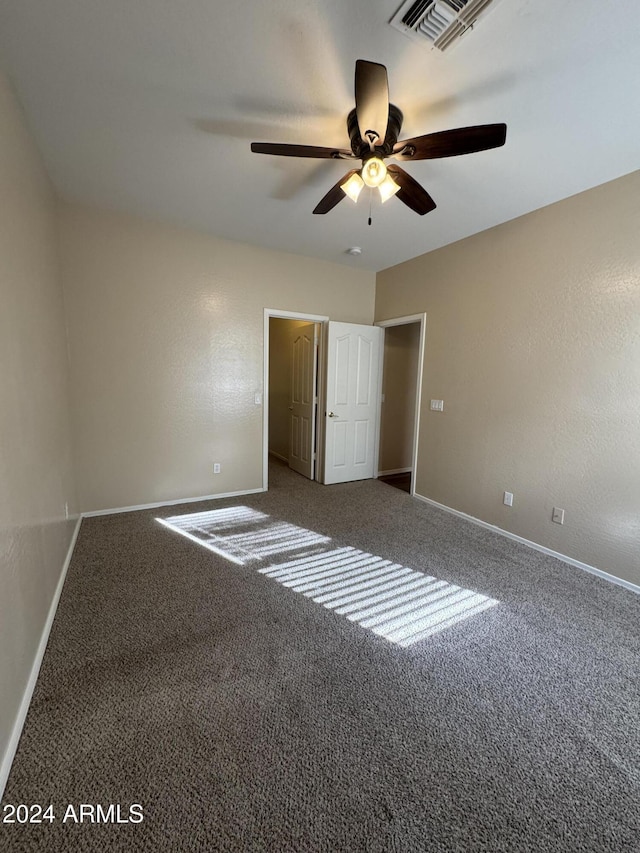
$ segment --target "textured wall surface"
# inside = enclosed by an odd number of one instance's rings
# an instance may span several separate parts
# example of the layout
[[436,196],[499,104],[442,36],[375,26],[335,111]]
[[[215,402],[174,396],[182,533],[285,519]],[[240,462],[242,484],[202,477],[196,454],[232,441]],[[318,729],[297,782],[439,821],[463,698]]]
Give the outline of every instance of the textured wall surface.
[[0,76],[0,185],[2,192],[0,212],[0,752],[2,759],[13,727],[72,534],[73,522],[65,520],[65,503],[73,514],[75,503],[69,435],[66,343],[61,284],[58,275],[54,204],[49,184],[22,120],[22,116],[4,79]]
[[[416,492],[633,582],[640,583],[640,239],[640,172],[635,173],[380,273],[377,280],[376,320],[422,311],[428,315]],[[566,509],[564,526],[551,522],[553,506]],[[444,413],[429,412],[429,398],[445,399]],[[503,490],[515,493],[512,509],[502,504]]]
[[[71,358],[73,429],[81,507],[85,511],[258,488],[262,485],[262,407],[254,403],[255,394],[263,390],[263,336],[264,308],[325,315],[340,321],[369,323],[373,321],[375,274],[315,260],[234,243],[133,218],[64,204],[60,208],[61,247]],[[222,464],[221,474],[211,473],[214,461]]]
[[412,467],[413,445],[415,422],[416,388],[420,338],[420,323],[411,323],[404,325],[392,326],[385,328],[384,352],[383,387],[384,401],[381,408],[379,471],[386,471]]

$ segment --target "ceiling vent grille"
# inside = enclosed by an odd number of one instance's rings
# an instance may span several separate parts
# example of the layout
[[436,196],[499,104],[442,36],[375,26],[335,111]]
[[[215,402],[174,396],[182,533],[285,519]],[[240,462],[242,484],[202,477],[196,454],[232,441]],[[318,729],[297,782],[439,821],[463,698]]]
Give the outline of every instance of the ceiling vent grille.
[[390,22],[393,27],[414,40],[443,51],[463,35],[489,7],[497,5],[500,0],[407,0],[396,13]]

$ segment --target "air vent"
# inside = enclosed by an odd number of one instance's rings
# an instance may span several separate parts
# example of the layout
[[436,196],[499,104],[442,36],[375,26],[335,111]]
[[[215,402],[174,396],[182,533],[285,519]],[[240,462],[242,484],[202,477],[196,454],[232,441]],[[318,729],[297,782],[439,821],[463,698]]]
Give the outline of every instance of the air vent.
[[396,13],[390,22],[393,27],[414,40],[443,51],[450,46],[468,30],[489,7],[496,6],[501,0],[407,0]]

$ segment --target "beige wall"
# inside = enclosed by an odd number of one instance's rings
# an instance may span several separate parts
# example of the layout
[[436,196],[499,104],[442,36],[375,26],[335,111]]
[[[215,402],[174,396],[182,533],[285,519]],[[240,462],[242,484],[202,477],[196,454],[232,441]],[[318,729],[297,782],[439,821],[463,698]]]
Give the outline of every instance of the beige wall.
[[65,520],[65,504],[76,511],[69,439],[66,344],[61,284],[59,280],[53,199],[49,183],[5,79],[0,76],[0,186],[3,192],[0,207],[0,487],[0,761],[6,751],[71,538],[73,522]]
[[[377,281],[376,320],[427,311],[427,329],[417,482],[418,493],[633,582],[640,583],[640,196],[640,176],[638,172],[379,273]],[[550,522],[553,505],[567,510],[564,527]],[[444,413],[429,412],[430,398],[444,399]],[[514,508],[502,506],[503,490],[515,493]]]
[[416,387],[418,367],[420,336],[420,323],[412,323],[385,328],[383,382],[382,392],[385,396],[381,408],[379,470],[383,472],[412,467],[413,443],[415,424]]
[[[255,405],[254,395],[263,390],[263,331],[264,307],[324,315],[343,321],[370,323],[373,319],[375,274],[311,259],[234,243],[126,216],[65,204],[60,207],[61,248],[71,355],[73,432],[82,511],[88,511],[257,488],[262,486],[262,407]],[[214,461],[223,464],[219,476],[211,473]]]

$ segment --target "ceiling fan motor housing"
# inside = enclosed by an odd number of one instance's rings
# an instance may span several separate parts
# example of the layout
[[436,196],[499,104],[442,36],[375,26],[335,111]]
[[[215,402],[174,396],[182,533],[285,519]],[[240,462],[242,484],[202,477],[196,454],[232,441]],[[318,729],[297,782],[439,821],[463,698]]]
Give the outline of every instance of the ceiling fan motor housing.
[[354,108],[349,114],[347,120],[347,128],[353,153],[359,158],[365,160],[373,156],[384,158],[390,156],[397,141],[403,123],[403,114],[397,106],[389,103],[389,115],[386,134],[383,143],[375,146],[372,152],[368,141],[363,140],[357,119],[357,112]]

